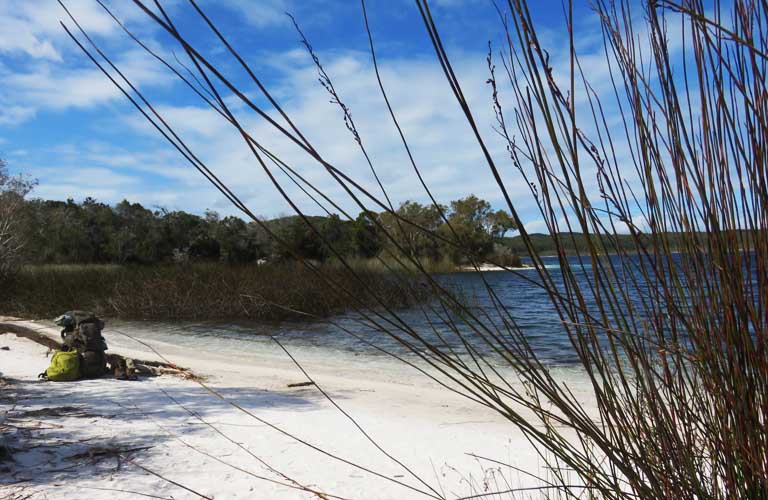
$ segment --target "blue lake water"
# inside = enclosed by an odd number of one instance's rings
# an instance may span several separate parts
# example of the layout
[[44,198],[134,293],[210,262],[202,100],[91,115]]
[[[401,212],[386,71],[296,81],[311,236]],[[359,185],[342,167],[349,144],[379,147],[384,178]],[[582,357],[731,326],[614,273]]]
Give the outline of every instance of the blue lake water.
[[[269,323],[151,323],[131,322],[116,323],[114,327],[129,330],[147,340],[152,339],[166,344],[194,348],[204,347],[219,353],[238,355],[256,349],[275,348],[272,335],[290,348],[314,351],[324,358],[336,356],[385,356],[381,349],[400,355],[413,356],[408,349],[382,331],[358,313],[351,312],[321,321],[288,321]],[[574,349],[547,292],[528,280],[539,281],[536,269],[528,269],[513,273],[500,271],[455,273],[436,275],[435,279],[458,295],[479,318],[489,311],[491,316],[483,320],[487,325],[491,320],[501,325],[486,287],[487,283],[519,327],[538,358],[550,365],[570,365],[578,362]],[[491,347],[481,341],[473,330],[454,315],[435,309],[435,303],[394,311],[397,317],[384,313],[379,317],[372,315],[376,322],[386,325],[387,321],[402,322],[432,344],[463,353],[462,340],[440,318],[449,317],[455,320],[458,331],[483,353],[492,353]],[[611,263],[620,268],[625,264],[620,286],[626,291],[631,302],[636,303],[649,291],[642,281],[636,286],[629,285],[628,275],[640,260],[636,256],[622,257],[631,261],[620,261],[621,257],[611,256]],[[589,288],[591,265],[586,262],[580,264],[575,273],[582,291]],[[562,275],[555,257],[542,259],[554,282],[562,284]],[[586,293],[587,309],[594,310],[594,300]],[[577,257],[571,257],[572,265],[578,264]],[[679,264],[680,255],[673,258]]]
[[[144,339],[187,347],[214,346],[218,352],[241,353],[265,344],[274,344],[269,336],[275,336],[288,347],[336,353],[343,355],[386,356],[377,347],[401,355],[407,355],[408,349],[381,331],[358,313],[351,312],[325,320],[267,322],[251,323],[204,323],[118,322],[108,325],[106,332],[112,327],[137,335]],[[483,276],[520,327],[540,358],[553,364],[568,364],[576,361],[572,347],[546,293],[522,277],[538,278],[535,269],[519,271],[521,276],[501,271],[484,272]],[[399,319],[431,342],[461,351],[461,341],[439,318],[435,311],[427,305],[393,311]],[[436,280],[459,295],[478,314],[493,307],[483,280],[476,272],[466,272],[435,275]],[[556,278],[559,272],[555,258],[545,258],[545,264]],[[454,317],[460,330],[472,339],[473,331]],[[395,320],[388,314],[382,313],[384,318],[372,316],[381,324],[385,324],[387,319]],[[482,351],[488,347],[477,343]]]

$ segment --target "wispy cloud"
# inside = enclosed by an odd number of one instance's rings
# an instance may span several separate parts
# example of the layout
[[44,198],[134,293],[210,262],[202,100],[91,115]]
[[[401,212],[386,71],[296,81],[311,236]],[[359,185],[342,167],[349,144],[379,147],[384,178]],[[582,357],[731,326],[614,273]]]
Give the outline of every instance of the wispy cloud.
[[[44,59],[54,61],[61,61],[63,52],[72,48],[65,39],[66,35],[59,23],[60,19],[66,18],[66,14],[55,0],[32,1],[22,0],[1,0],[0,5],[0,53],[12,55],[25,55],[37,59]],[[76,17],[84,29],[93,35],[102,37],[116,35],[120,29],[94,0],[66,0],[65,5]],[[133,9],[128,9],[115,2],[114,6],[124,19],[134,19],[138,13]]]
[[[70,108],[89,108],[120,97],[120,93],[102,74],[99,70],[85,61],[81,53],[68,37],[59,23],[60,19],[70,20],[55,0],[32,2],[20,0],[0,0],[0,79],[4,83],[0,87],[0,126],[18,126],[34,117],[39,111],[47,109],[61,111]],[[68,0],[64,3],[85,30],[102,43],[113,43],[122,30],[94,0]],[[131,45],[119,45],[115,59],[130,78],[141,85],[158,85],[166,81],[160,69],[151,63],[148,56]],[[128,2],[115,2],[115,11],[127,22],[141,15],[136,9],[128,9]]]
[[284,13],[292,9],[294,5],[288,0],[262,0],[258,2],[254,2],[249,0],[226,0],[218,3],[233,10],[246,21],[251,25],[260,28],[273,25],[287,25],[289,21]]
[[[20,71],[0,73],[3,79],[5,87],[0,97],[18,103],[18,107],[23,109],[23,113],[16,112],[16,120],[30,117],[36,111],[42,109],[62,110],[72,107],[91,107],[122,96],[117,88],[96,67],[69,67],[41,62]],[[132,51],[120,55],[117,63],[128,77],[138,85],[161,85],[168,81],[164,72],[143,53]],[[5,123],[11,122],[14,117],[5,117]]]
[[[471,192],[491,199],[498,199],[498,191],[472,135],[434,61],[420,58],[413,59],[402,58],[382,61],[382,78],[422,174],[442,203]],[[364,144],[371,156],[382,181],[396,203],[411,199],[425,200],[427,196],[420,184],[390,119],[373,73],[369,55],[357,52],[336,53],[328,59],[326,67],[346,105],[350,108]],[[272,57],[282,74],[270,87],[280,96],[287,111],[325,158],[375,194],[381,194],[363,156],[345,126],[340,110],[329,102],[329,97],[317,81],[316,71],[306,55],[274,53]],[[158,108],[162,114],[213,169],[244,198],[255,204],[252,208],[259,213],[285,212],[289,207],[277,194],[259,165],[234,129],[211,110],[194,106],[166,106]],[[322,167],[313,162],[307,155],[263,121],[250,114],[244,114],[241,119],[251,134],[325,192],[343,201],[343,206],[356,214],[359,209]],[[486,125],[483,130],[491,136],[492,115],[489,92],[485,84],[487,74],[482,57],[466,57],[456,63],[467,86],[467,93],[479,113],[478,120]],[[139,117],[133,116],[127,120],[133,129],[156,135]],[[277,171],[286,189],[301,200],[304,195]],[[303,198],[302,208],[317,212],[311,201]],[[508,179],[511,186],[524,187],[512,174]],[[504,155],[504,146],[493,140],[498,155]]]

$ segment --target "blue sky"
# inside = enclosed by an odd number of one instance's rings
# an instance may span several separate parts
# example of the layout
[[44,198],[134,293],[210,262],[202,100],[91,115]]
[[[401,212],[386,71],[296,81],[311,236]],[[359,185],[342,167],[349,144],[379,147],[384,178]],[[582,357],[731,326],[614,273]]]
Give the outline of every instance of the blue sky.
[[[92,197],[112,204],[124,198],[152,207],[160,206],[200,213],[209,208],[227,215],[236,211],[157,134],[72,43],[57,23],[67,16],[55,1],[0,0],[0,152],[14,172],[25,172],[40,181],[32,196],[55,199]],[[383,181],[394,201],[426,200],[389,121],[373,75],[360,5],[357,1],[307,0],[211,0],[200,4],[237,47],[326,158],[368,187],[375,184],[340,115],[317,81],[316,72],[284,12],[292,12],[311,41],[352,114]],[[501,196],[442,77],[414,2],[407,0],[370,0],[367,5],[386,87],[427,180],[442,203],[474,192],[502,208]],[[238,193],[254,212],[267,218],[291,211],[268,181],[231,128],[196,99],[122,33],[94,0],[67,0],[68,7],[125,72],[136,82],[216,173]],[[488,40],[498,43],[503,32],[492,2],[485,0],[434,0],[431,4],[452,60],[515,198],[534,231],[538,223],[525,188],[492,132],[493,118],[485,62]],[[332,180],[254,116],[244,117],[251,132],[348,209],[355,209]],[[237,81],[247,86],[247,81],[183,1],[164,2],[177,25],[208,55],[221,63]],[[587,71],[596,78],[598,92],[605,81],[605,62],[601,62],[598,21],[586,2],[577,6],[577,35]],[[553,60],[567,56],[562,7],[559,1],[531,2]],[[169,47],[168,41],[130,1],[108,2],[123,21],[153,47]],[[301,207],[314,214],[321,210],[299,195]]]

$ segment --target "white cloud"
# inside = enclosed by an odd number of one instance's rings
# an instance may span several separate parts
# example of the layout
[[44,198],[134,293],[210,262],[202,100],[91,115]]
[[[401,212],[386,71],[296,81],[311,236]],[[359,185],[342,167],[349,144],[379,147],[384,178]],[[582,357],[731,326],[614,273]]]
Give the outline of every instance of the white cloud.
[[[30,1],[24,0],[0,0],[0,53],[13,54],[24,54],[33,58],[62,61],[62,51],[72,48],[64,31],[59,23],[60,19],[69,22],[67,14],[55,0]],[[119,32],[119,28],[95,0],[67,0],[63,2],[85,30],[96,36],[110,36]],[[127,9],[125,4],[113,1],[113,7],[120,13],[122,18],[135,18],[138,14],[135,9]]]
[[[85,108],[122,98],[120,93],[97,68],[90,63],[70,39],[59,24],[59,20],[64,20],[77,35],[76,29],[56,0],[29,1],[19,0],[0,0],[0,57],[5,57],[0,63],[0,126],[16,126],[33,118],[39,111],[47,109],[60,111],[70,108]],[[118,34],[124,36],[121,29],[108,15],[95,0],[65,0],[65,4],[83,28],[102,45],[111,45]],[[131,43],[112,53],[118,65],[133,81],[142,85],[159,85],[165,81],[165,75],[154,61]],[[124,21],[128,22],[144,15],[130,2],[111,2],[110,8]]]
[[10,102],[5,102],[5,101],[0,94],[0,125],[14,125],[23,122],[35,115],[35,107],[27,106],[19,106],[10,104]]
[[148,207],[167,206],[173,208],[189,208],[189,200],[213,200],[213,189],[205,184],[196,173],[182,166],[175,155],[166,150],[159,150],[138,152],[131,148],[124,148],[119,145],[100,142],[86,142],[77,144],[66,143],[34,152],[35,160],[26,157],[14,157],[13,165],[41,182],[31,196],[46,199],[64,199],[71,198],[80,201],[89,196],[100,201],[113,204],[125,199],[141,203]]
[[[87,184],[89,188],[99,190],[110,188],[125,188],[132,185],[138,184],[140,180],[137,176],[121,174],[111,169],[100,167],[85,167],[70,170],[71,178]],[[41,169],[36,171],[35,174],[49,178],[61,178],[61,168],[55,166]]]
[[0,6],[0,53],[22,53],[35,58],[57,60],[62,60],[59,51],[55,49],[52,42],[46,38],[41,32],[44,27],[37,24],[32,20],[24,16],[22,10],[26,3],[4,0]]
[[[401,125],[408,137],[410,147],[428,184],[442,203],[472,193],[499,202],[499,192],[478,147],[435,62],[430,59],[398,59],[382,61],[382,76]],[[326,68],[351,112],[380,177],[396,204],[409,199],[426,200],[427,196],[410,164],[381,97],[367,54],[348,52],[328,59]],[[159,106],[159,110],[183,138],[229,186],[250,203],[256,213],[274,214],[288,210],[235,129],[211,110],[190,106]],[[344,123],[338,107],[330,104],[328,95],[317,83],[316,71],[306,60],[287,68],[282,54],[273,54],[283,71],[283,78],[274,86],[287,111],[324,157],[379,197],[380,192],[370,171]],[[351,212],[356,213],[359,209],[322,167],[253,113],[241,116],[243,123],[252,135]],[[489,138],[502,165],[507,166],[502,144],[493,140],[489,125],[492,121],[490,98],[485,82],[487,77],[483,57],[466,57],[456,63],[485,134]],[[275,168],[289,193],[296,196],[303,208],[316,213],[320,210]],[[134,129],[156,137],[157,133],[145,124],[142,117],[134,115],[127,120]],[[205,206],[219,206],[209,200],[187,199],[188,208],[198,211]],[[514,193],[520,193],[526,188],[516,175],[505,174]],[[294,53],[288,59],[299,60]],[[199,175],[199,185],[206,181]]]
[[262,0],[255,2],[248,0],[226,0],[218,3],[226,6],[234,10],[244,18],[250,25],[261,28],[272,25],[284,24],[289,22],[285,12],[292,10],[288,0]]
[[[30,65],[23,71],[0,70],[0,76],[4,84],[0,91],[0,125],[17,125],[33,117],[39,111],[45,109],[60,111],[70,108],[88,108],[110,101],[125,99],[121,93],[98,68],[91,66],[85,67],[69,66],[41,61]],[[139,87],[166,85],[169,81],[166,72],[143,52],[131,51],[121,54],[117,59],[116,65]]]

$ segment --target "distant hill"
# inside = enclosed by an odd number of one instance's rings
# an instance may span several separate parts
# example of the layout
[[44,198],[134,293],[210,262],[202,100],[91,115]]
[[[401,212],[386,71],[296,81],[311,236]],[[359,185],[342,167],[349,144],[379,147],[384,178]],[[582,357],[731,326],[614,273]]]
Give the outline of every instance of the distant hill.
[[[588,249],[585,238],[582,233],[571,233],[564,232],[556,234],[568,253],[585,253]],[[543,255],[553,255],[557,253],[557,247],[555,243],[555,239],[552,235],[539,233],[535,233],[529,235],[536,250]],[[523,255],[528,253],[521,236],[517,236],[504,238],[503,244],[508,247],[515,253]],[[631,235],[617,235],[613,237],[618,245],[625,250],[631,250],[635,247]]]
[[[557,236],[568,254],[584,253],[588,251],[585,236],[581,233],[560,232]],[[551,235],[539,233],[529,235],[536,250],[543,255],[556,255],[555,238]],[[634,251],[636,247],[632,236],[628,234],[602,236],[606,238],[612,238],[612,242],[606,241],[606,248],[618,248],[628,251]],[[518,236],[504,238],[503,244],[509,247],[513,252],[524,256],[528,253],[522,238]],[[668,233],[667,237],[671,244],[672,252],[680,248],[679,241],[682,233]],[[703,244],[706,240],[705,233],[699,233],[699,239]],[[738,236],[747,236],[742,239],[745,241],[751,241],[746,234]],[[649,236],[644,236],[647,244],[651,243]]]

